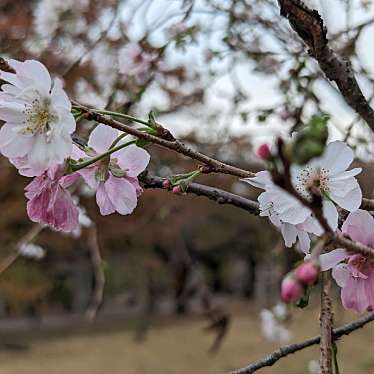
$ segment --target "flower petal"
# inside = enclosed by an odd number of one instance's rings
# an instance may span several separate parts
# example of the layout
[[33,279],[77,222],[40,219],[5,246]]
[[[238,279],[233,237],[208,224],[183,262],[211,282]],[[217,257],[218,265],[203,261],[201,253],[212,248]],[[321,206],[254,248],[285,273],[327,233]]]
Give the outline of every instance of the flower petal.
[[320,263],[321,271],[325,271],[331,269],[336,266],[336,265],[349,257],[349,255],[346,251],[345,249],[336,249],[332,251],[325,254],[320,255],[319,259]]
[[114,213],[116,209],[109,198],[109,197],[105,189],[104,183],[101,183],[98,188],[96,194],[96,201],[98,205],[100,210],[100,214],[104,215],[108,215]]
[[118,137],[119,131],[103,124],[99,124],[91,133],[88,142],[88,146],[92,148],[99,153],[103,153],[108,150],[114,141]]
[[113,153],[112,157],[117,158],[118,163],[122,170],[126,171],[126,176],[133,177],[137,177],[140,173],[144,171],[148,164],[150,160],[150,156],[148,152],[142,148],[138,147],[135,145],[131,145],[117,152]]
[[342,226],[342,232],[350,236],[352,240],[357,241],[363,244],[374,247],[374,219],[371,214],[367,211],[362,210],[358,210],[349,214]]
[[329,225],[332,230],[334,231],[337,229],[338,225],[338,212],[335,206],[330,200],[324,199],[322,205],[323,203],[323,214]]
[[122,215],[126,215],[132,213],[135,208],[137,204],[137,195],[135,187],[129,182],[124,178],[118,178],[111,175],[104,184],[106,192],[116,211]]
[[335,141],[328,144],[323,155],[321,164],[328,170],[330,175],[335,175],[346,170],[353,161],[354,155],[352,149],[345,143],[341,141]]

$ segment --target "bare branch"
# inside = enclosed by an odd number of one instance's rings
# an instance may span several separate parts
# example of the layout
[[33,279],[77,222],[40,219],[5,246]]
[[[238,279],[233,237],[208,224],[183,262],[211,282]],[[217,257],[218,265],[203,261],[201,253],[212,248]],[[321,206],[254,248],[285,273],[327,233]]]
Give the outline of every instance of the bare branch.
[[321,329],[320,352],[320,368],[321,374],[332,374],[332,330],[333,318],[331,300],[329,295],[331,284],[331,279],[330,272],[323,272],[322,275],[321,300],[320,328]]
[[[320,343],[320,336],[316,336],[300,343],[291,344],[280,348],[262,359],[244,368],[227,373],[228,374],[251,374],[262,368],[267,367],[274,365],[277,361],[289,355],[309,347]],[[353,322],[340,327],[333,330],[332,335],[333,342],[345,335],[348,335],[354,331],[365,326],[367,324],[374,321],[374,313],[370,313],[370,314],[364,317]]]
[[86,316],[88,320],[93,320],[96,316],[98,310],[102,303],[104,291],[105,280],[105,276],[103,268],[103,261],[100,252],[97,236],[97,230],[95,225],[89,228],[88,246],[90,251],[91,261],[93,267],[94,273],[94,288],[91,300],[89,305],[86,311]]
[[[223,190],[217,188],[196,183],[190,183],[187,188],[186,192],[194,194],[199,196],[203,196],[207,197],[211,200],[215,201],[220,204],[227,204],[235,206],[248,212],[252,214],[259,215],[259,206],[257,202],[250,200],[245,198]],[[162,184],[163,179],[159,177],[150,176],[144,173],[138,178],[142,182],[144,188],[164,188]]]
[[14,246],[13,250],[5,259],[1,261],[0,266],[0,274],[1,274],[9,268],[16,260],[20,255],[20,251],[21,247],[31,241],[43,230],[44,226],[37,224],[32,227],[30,231],[25,234]]
[[159,134],[160,136],[151,135],[151,134],[143,132],[138,129],[98,113],[78,103],[74,102],[75,106],[79,107],[80,110],[86,114],[86,119],[96,121],[132,135],[140,139],[143,139],[151,143],[158,145],[189,157],[202,163],[208,167],[203,171],[209,174],[209,172],[229,174],[235,176],[243,178],[248,177],[253,177],[255,174],[249,171],[244,170],[234,166],[229,165],[214,159],[206,155],[194,150],[175,139],[168,130],[159,125],[163,132]]
[[326,35],[327,31],[324,26],[322,19],[316,10],[311,10],[300,0],[278,0],[281,14],[288,19],[292,27],[309,48],[309,52],[317,61],[321,69],[329,80],[335,82],[346,102],[366,121],[370,128],[374,131],[374,111],[370,106],[363,94],[355,77],[349,61],[341,58],[329,47]]

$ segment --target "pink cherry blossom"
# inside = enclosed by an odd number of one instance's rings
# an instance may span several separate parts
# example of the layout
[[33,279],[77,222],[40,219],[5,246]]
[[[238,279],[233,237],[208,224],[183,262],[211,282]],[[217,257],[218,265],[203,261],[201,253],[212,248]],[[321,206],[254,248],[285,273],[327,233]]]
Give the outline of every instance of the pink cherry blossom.
[[77,228],[79,224],[78,217],[79,213],[78,209],[74,203],[71,195],[67,188],[73,184],[80,176],[76,173],[67,176],[63,176],[64,166],[57,166],[47,170],[41,175],[34,178],[32,182],[27,185],[25,189],[25,195],[28,200],[27,207],[27,212],[29,217],[32,221],[50,226],[56,230],[70,232]]
[[[350,253],[344,249],[339,248],[320,256],[321,270],[325,270],[332,269],[332,275],[338,285],[342,288],[341,295],[342,302],[344,307],[359,313],[366,311],[370,311],[374,309],[374,260],[360,255]],[[374,248],[374,219],[369,212],[362,210],[358,210],[349,214],[342,227],[342,232],[347,235],[353,240]]]
[[[143,149],[132,144],[114,153],[109,157],[102,160],[90,166],[80,170],[78,172],[84,179],[89,186],[96,191],[96,200],[102,215],[108,215],[116,211],[123,215],[131,214],[137,205],[137,197],[143,192],[137,178],[140,173],[144,171],[148,164],[150,159],[148,152]],[[73,159],[87,159],[107,151],[119,135],[118,131],[110,127],[103,125],[98,125],[92,132],[89,138],[88,147],[85,152],[74,146]]]

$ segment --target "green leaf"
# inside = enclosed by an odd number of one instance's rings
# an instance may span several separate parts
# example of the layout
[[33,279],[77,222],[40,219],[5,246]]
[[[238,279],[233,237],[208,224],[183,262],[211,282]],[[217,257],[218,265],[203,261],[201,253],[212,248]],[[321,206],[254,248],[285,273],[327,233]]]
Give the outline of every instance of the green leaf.
[[313,116],[309,122],[304,128],[303,130],[298,133],[294,142],[292,146],[292,161],[298,164],[303,165],[307,163],[313,158],[320,157],[323,153],[325,149],[327,141],[328,135],[328,128],[327,124],[329,119],[329,115],[324,114]]

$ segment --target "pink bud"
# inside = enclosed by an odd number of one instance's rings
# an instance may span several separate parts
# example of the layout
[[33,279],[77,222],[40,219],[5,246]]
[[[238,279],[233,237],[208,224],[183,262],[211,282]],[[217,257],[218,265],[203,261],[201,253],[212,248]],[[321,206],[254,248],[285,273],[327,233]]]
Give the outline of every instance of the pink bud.
[[168,189],[171,185],[170,181],[168,179],[164,179],[166,180],[163,180],[162,184],[163,188],[164,188]]
[[261,159],[265,160],[269,160],[271,157],[271,152],[269,146],[266,144],[262,144],[257,150],[257,154]]
[[295,269],[295,274],[298,281],[304,284],[308,285],[313,284],[317,280],[319,271],[317,267],[311,262],[309,261],[304,263],[297,267],[296,271]]
[[299,300],[303,294],[303,288],[299,282],[291,276],[287,276],[287,277],[283,279],[281,286],[281,296],[282,300],[286,303],[291,303],[295,302]]
[[182,193],[182,189],[180,185],[176,185],[178,186],[174,186],[172,190],[172,193],[176,194],[180,194]]

